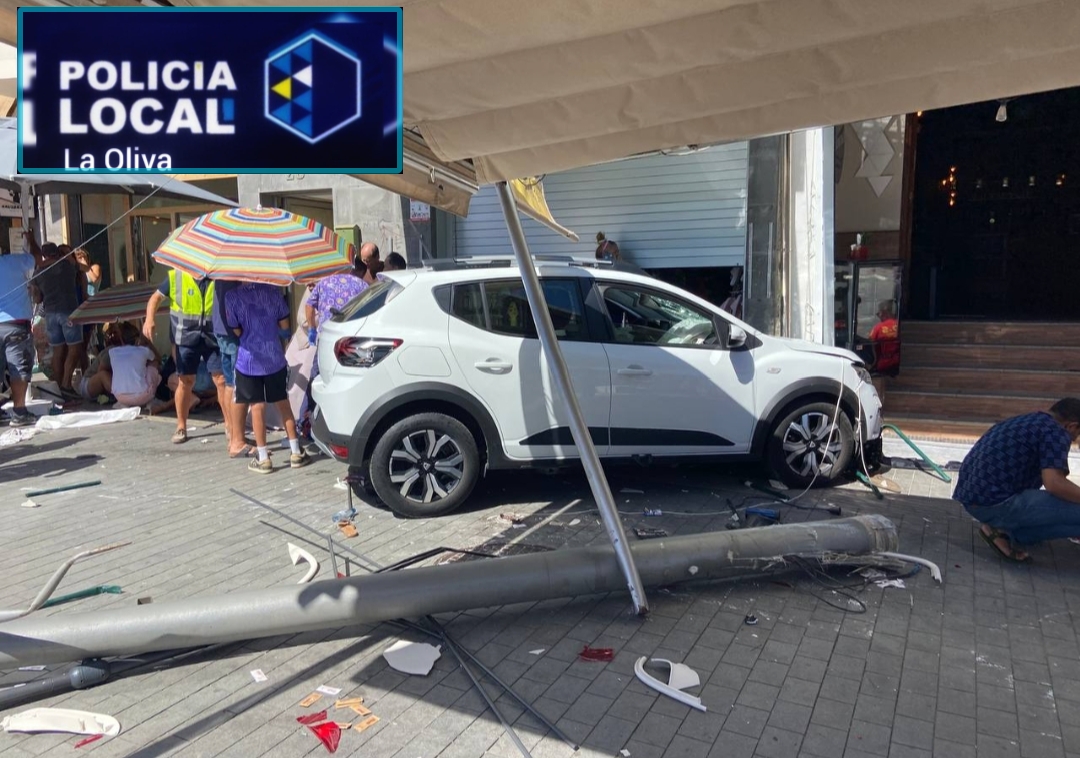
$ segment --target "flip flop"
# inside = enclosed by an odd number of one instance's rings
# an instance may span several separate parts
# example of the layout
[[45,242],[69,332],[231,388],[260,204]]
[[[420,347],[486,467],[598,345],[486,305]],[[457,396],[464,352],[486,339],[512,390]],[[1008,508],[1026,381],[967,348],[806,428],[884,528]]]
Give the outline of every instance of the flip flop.
[[245,444],[241,450],[235,453],[229,453],[229,457],[233,459],[246,458],[252,457],[255,452],[255,448]]
[[173,444],[178,444],[185,443],[188,439],[187,431],[184,429],[177,429],[172,436],[171,440]]
[[1008,537],[1004,533],[992,528],[989,534],[983,531],[981,527],[978,530],[979,535],[999,556],[1008,561],[1021,564],[1031,562],[1030,554],[1023,558],[1019,558],[1015,556],[1015,548],[1012,548],[1011,541],[1010,542],[1011,551],[1007,553],[997,544],[996,540],[1002,537]]

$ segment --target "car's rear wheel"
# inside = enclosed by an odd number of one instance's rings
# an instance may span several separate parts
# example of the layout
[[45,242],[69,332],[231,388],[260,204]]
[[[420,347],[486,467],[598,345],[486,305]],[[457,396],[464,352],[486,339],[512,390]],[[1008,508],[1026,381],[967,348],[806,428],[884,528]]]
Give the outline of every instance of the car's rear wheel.
[[812,483],[824,485],[834,480],[845,472],[850,464],[854,450],[854,434],[850,420],[842,410],[838,412],[835,404],[820,402],[799,407],[787,415],[774,427],[769,444],[769,463],[775,474],[788,486],[806,488]]
[[475,486],[480,474],[480,457],[476,441],[468,428],[455,418],[441,413],[424,413],[404,418],[391,426],[377,442],[371,457],[370,478],[380,499],[394,512],[407,518],[422,518],[443,515],[460,507]]

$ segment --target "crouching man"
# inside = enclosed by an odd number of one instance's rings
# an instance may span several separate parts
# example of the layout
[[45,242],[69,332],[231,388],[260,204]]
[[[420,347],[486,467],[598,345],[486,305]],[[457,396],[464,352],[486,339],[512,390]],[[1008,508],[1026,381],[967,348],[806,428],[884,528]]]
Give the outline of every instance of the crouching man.
[[1071,446],[1080,435],[1080,399],[1066,398],[1055,403],[1048,412],[1030,413],[999,422],[978,441],[963,461],[954,496],[980,524],[980,536],[1005,559],[1018,562],[1031,560],[1024,548],[1049,540],[1080,536],[1080,487],[1068,480],[1068,457]]

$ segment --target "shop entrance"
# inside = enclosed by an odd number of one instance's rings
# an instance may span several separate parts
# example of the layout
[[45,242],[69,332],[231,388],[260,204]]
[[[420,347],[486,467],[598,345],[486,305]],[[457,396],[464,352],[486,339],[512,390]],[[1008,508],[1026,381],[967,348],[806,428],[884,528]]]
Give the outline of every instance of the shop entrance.
[[1006,321],[1080,321],[1077,299],[1080,286],[1080,144],[1080,89],[1071,89],[927,112],[918,116],[912,218],[910,313],[915,319],[951,319]]

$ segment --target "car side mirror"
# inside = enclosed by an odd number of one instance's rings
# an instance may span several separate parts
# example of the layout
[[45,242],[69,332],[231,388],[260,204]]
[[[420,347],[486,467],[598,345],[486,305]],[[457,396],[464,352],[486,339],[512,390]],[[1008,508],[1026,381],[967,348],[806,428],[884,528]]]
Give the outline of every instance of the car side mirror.
[[732,349],[743,347],[747,343],[748,337],[747,332],[740,327],[734,325],[730,325],[727,336],[726,347]]

